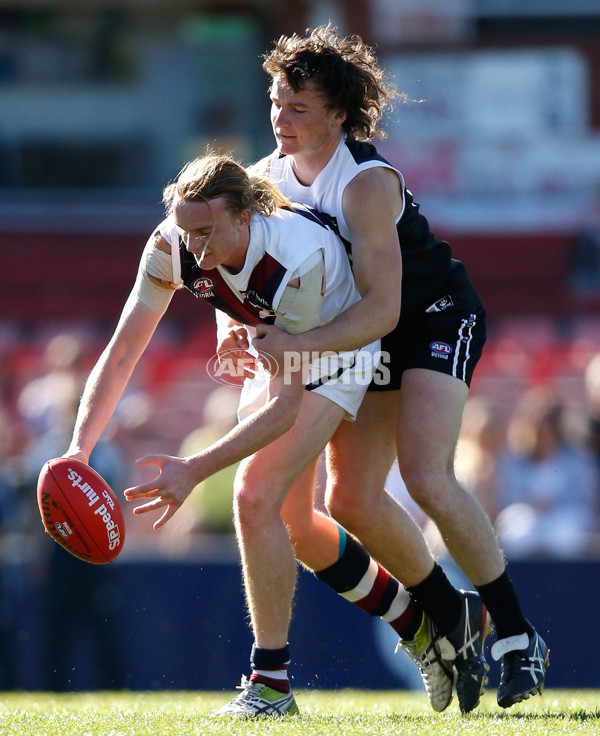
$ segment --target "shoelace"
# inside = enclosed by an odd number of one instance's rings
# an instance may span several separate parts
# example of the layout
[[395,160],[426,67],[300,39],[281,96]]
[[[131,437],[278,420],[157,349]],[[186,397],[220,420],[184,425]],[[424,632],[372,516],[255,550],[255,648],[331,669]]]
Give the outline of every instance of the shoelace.
[[258,690],[256,683],[252,682],[244,675],[240,684],[235,687],[242,692],[235,699],[243,699],[247,697],[253,697],[259,699]]

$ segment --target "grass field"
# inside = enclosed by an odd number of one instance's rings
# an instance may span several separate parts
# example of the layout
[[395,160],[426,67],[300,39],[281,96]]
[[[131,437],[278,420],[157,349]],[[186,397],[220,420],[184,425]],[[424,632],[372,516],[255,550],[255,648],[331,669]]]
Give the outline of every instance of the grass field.
[[493,690],[486,693],[479,708],[469,716],[461,716],[455,701],[444,714],[435,714],[429,709],[424,694],[418,693],[349,690],[345,691],[296,691],[296,698],[302,714],[281,719],[243,720],[216,718],[209,714],[226,701],[230,693],[185,692],[132,693],[116,692],[64,694],[34,693],[0,693],[0,734],[26,736],[175,736],[216,734],[227,736],[253,734],[285,735],[386,736],[455,736],[543,736],[558,734],[568,736],[600,734],[600,691],[584,690],[571,691],[547,690],[544,694],[505,711],[497,707]]

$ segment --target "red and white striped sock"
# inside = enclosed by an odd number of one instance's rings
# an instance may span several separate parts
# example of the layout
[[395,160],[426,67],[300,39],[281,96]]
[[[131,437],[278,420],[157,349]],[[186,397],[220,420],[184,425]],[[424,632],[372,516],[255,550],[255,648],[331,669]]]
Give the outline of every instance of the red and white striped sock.
[[358,541],[340,528],[340,556],[336,563],[323,570],[315,572],[316,577],[340,595],[370,615],[380,617],[392,626],[402,639],[412,639],[421,624],[422,611],[401,584],[366,551]]
[[289,642],[286,646],[278,649],[271,649],[261,648],[253,644],[251,655],[251,664],[252,672],[249,681],[261,683],[281,692],[286,693],[290,691],[290,687],[287,670],[290,662]]

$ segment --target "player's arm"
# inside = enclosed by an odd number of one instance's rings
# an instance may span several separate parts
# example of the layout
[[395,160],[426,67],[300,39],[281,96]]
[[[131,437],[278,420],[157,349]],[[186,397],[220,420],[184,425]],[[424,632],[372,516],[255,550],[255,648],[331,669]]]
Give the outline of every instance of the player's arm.
[[145,248],[134,286],[124,307],[114,334],[95,365],[86,383],[80,403],[70,446],[64,455],[79,459],[87,463],[90,455],[103,430],[110,419],[140,357],[144,351],[167,307],[176,286],[161,276],[150,276],[147,271],[154,255],[152,251],[158,244],[154,235]]
[[253,454],[278,438],[293,426],[301,404],[304,388],[301,370],[272,378],[269,382],[269,394],[267,402],[258,410],[241,422],[223,437],[206,449],[194,455],[182,458],[165,455],[147,455],[137,462],[141,465],[156,465],[159,469],[159,474],[155,479],[126,490],[124,495],[128,501],[147,500],[144,504],[135,508],[133,513],[138,514],[165,508],[164,514],[154,523],[155,530],[164,525],[176,512],[197,484],[217,472]]
[[254,344],[258,350],[280,358],[286,350],[321,352],[328,350],[340,351],[358,349],[393,330],[399,320],[402,265],[395,219],[401,210],[402,202],[400,183],[396,174],[390,170],[378,167],[360,173],[346,188],[343,199],[344,216],[352,232],[353,271],[362,299],[327,324],[293,338],[271,327],[259,326]]
[[[153,480],[128,489],[124,492],[127,500],[150,499],[133,511],[138,514],[165,508],[164,512],[154,525],[155,530],[164,525],[175,513],[198,483],[222,469],[255,453],[281,436],[293,426],[304,394],[305,377],[300,363],[296,362],[287,373],[270,376],[267,402],[258,410],[242,421],[222,438],[206,449],[192,456],[181,458],[165,455],[148,455],[137,462],[142,465],[157,465],[160,474]],[[310,258],[284,290],[278,305],[283,326],[292,333],[311,328],[319,324],[323,293],[323,262],[320,252]]]

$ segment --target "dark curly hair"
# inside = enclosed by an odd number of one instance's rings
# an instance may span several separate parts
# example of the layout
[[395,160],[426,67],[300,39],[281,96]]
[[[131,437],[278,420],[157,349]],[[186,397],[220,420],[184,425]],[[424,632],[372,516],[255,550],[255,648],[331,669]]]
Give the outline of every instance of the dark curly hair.
[[406,96],[386,80],[384,72],[379,66],[374,50],[364,42],[360,36],[344,36],[329,23],[306,31],[306,35],[281,36],[271,51],[264,56],[263,70],[273,79],[278,76],[295,91],[303,90],[308,80],[313,81],[326,96],[329,109],[345,111],[347,116],[343,127],[349,138],[367,140],[386,135],[379,127],[382,116],[392,108],[395,99],[406,100]]

